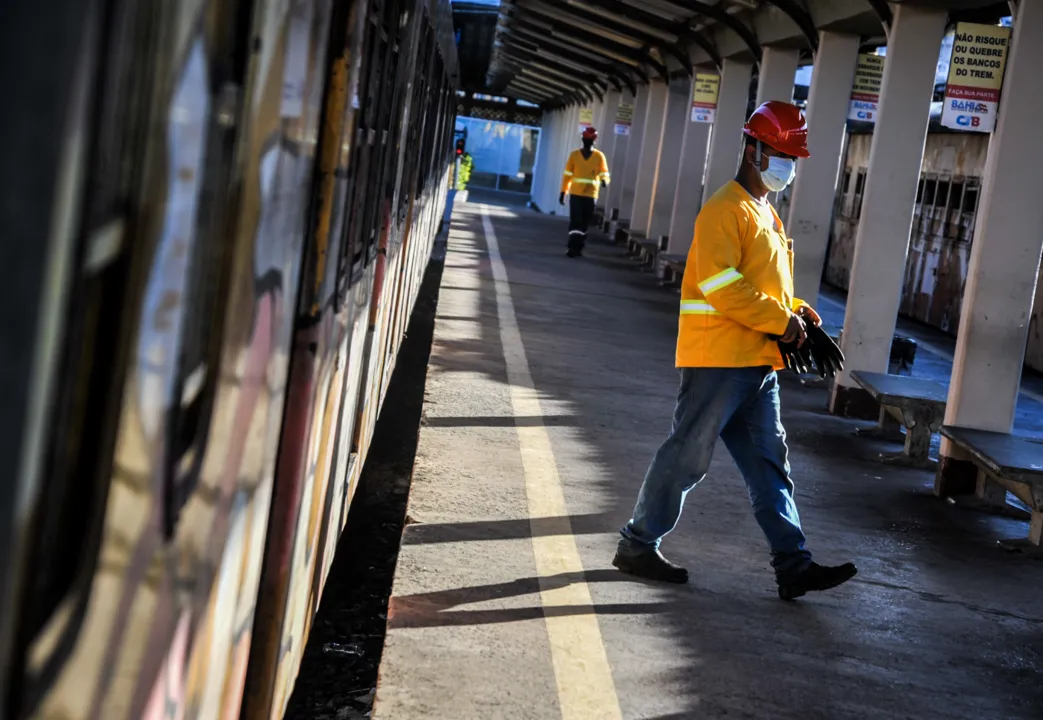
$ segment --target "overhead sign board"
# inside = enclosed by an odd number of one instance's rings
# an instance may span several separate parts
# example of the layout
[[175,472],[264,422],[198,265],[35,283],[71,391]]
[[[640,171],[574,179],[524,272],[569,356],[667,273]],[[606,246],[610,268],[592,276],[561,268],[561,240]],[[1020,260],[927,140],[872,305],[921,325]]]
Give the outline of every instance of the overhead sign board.
[[620,102],[617,109],[615,121],[615,134],[620,135],[629,135],[632,123],[634,107],[632,103],[628,103]]
[[693,85],[693,93],[690,117],[690,122],[714,123],[720,83],[720,76],[713,73],[696,73]]
[[877,114],[884,67],[885,57],[870,53],[864,53],[859,55],[849,106],[848,120],[875,123]]
[[581,131],[593,125],[593,108],[585,107],[579,110],[579,129]]
[[992,25],[965,23],[957,23],[942,109],[941,124],[952,129],[989,133],[994,130],[1011,34],[1011,28]]

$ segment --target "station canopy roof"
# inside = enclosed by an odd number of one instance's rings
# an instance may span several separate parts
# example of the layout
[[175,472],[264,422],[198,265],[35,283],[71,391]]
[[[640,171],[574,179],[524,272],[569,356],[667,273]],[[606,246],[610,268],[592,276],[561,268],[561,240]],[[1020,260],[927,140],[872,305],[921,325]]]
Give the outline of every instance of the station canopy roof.
[[[611,89],[636,91],[637,86],[654,80],[690,75],[696,68],[719,69],[724,59],[743,59],[759,64],[765,46],[799,49],[806,63],[811,61],[817,48],[819,29],[859,35],[867,47],[884,45],[893,19],[889,0],[502,0],[499,6],[492,49],[485,79],[485,92],[527,100],[548,109],[592,101]],[[1012,12],[1009,0],[903,0],[909,4],[948,8],[952,21],[994,22]]]

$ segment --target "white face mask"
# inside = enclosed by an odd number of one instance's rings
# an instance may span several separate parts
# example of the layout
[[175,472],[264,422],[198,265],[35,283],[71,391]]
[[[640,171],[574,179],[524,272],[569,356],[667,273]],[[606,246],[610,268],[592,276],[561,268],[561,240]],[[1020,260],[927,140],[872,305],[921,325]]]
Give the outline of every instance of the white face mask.
[[780,192],[790,184],[795,176],[795,168],[796,162],[792,159],[787,159],[775,156],[769,156],[769,168],[761,172],[761,178],[767,188],[772,192]]

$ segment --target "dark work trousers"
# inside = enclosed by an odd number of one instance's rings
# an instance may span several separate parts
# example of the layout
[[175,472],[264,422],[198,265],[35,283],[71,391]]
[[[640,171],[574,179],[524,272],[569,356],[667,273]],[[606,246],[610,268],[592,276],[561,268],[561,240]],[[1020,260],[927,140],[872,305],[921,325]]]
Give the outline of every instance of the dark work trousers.
[[568,255],[573,256],[581,254],[585,243],[586,233],[593,216],[595,208],[595,198],[570,195],[570,215],[568,249]]

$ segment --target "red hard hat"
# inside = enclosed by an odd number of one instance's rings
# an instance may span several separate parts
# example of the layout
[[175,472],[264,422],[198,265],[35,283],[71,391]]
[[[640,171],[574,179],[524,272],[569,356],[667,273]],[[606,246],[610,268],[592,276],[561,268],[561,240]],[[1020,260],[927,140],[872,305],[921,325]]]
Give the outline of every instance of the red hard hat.
[[597,140],[598,136],[597,130],[592,126],[587,126],[582,133],[582,138],[585,139]]
[[769,146],[782,153],[800,158],[806,158],[810,156],[807,146],[807,123],[803,112],[795,105],[779,101],[769,101],[757,108],[743,128],[744,134]]

